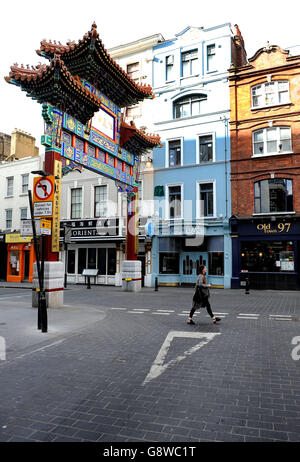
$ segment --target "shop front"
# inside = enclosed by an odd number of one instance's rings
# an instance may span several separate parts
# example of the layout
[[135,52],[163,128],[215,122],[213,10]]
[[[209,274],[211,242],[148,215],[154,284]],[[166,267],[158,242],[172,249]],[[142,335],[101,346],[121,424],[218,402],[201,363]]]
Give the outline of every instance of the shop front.
[[20,282],[25,281],[32,282],[33,278],[33,266],[35,259],[34,245],[33,245],[31,237],[23,237],[19,234],[6,234],[5,239],[7,246],[7,269],[6,280],[9,282]]
[[208,281],[213,287],[220,288],[228,288],[230,284],[231,272],[231,264],[229,264],[231,251],[231,244],[228,231],[223,226],[211,225],[205,224],[203,235],[196,236],[178,235],[173,237],[161,234],[161,237],[155,237],[154,243],[157,247],[157,256],[158,264],[156,265],[159,285],[174,286],[194,285],[196,281],[200,266],[204,264],[207,268],[207,277]]
[[232,217],[231,221],[233,261],[232,283],[231,288],[240,288],[242,281],[248,278],[250,284],[250,288],[259,289],[300,290],[299,272],[300,218],[294,216],[290,217],[285,216],[281,217],[273,216],[275,217],[253,218],[249,220]]
[[[60,223],[61,246],[62,246],[66,277],[68,283],[85,284],[85,277],[82,273],[84,269],[98,269],[98,274],[94,282],[101,285],[109,285],[122,286],[122,263],[125,258],[126,239],[125,234],[126,229],[124,220],[120,218],[105,218],[85,220],[65,220]],[[141,231],[139,234],[139,245],[138,258],[142,263],[143,286],[151,286],[151,272],[152,268],[151,257],[151,242]],[[70,243],[64,245],[64,228],[70,228]],[[143,230],[145,220],[141,220],[141,230]]]

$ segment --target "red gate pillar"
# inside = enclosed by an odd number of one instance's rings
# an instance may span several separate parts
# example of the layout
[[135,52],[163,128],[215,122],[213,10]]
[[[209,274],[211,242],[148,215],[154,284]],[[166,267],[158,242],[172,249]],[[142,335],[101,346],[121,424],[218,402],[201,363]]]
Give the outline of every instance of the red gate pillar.
[[141,290],[142,277],[141,268],[141,262],[137,259],[138,251],[138,238],[137,215],[138,211],[137,204],[137,187],[133,197],[127,197],[127,219],[126,252],[126,260],[123,261],[122,276],[122,286],[124,291],[131,291],[136,292]]
[[127,216],[126,239],[126,260],[137,260],[136,249],[136,221],[135,223],[136,218],[135,213],[136,215],[136,202],[135,200],[136,196],[128,197],[127,204]]

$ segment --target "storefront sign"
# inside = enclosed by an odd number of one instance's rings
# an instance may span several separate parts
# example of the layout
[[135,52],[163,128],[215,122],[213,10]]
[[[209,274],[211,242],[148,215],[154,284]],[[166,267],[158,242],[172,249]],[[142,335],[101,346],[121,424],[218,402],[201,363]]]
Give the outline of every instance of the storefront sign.
[[[80,240],[84,240],[95,239],[103,237],[119,236],[119,218],[102,218],[97,220],[81,220],[65,221],[61,222],[61,228],[68,226],[71,228],[71,233],[72,241]],[[62,237],[64,232],[62,229]]]
[[24,237],[17,233],[13,233],[15,234],[6,234],[5,237],[5,242],[8,243],[18,243],[31,242],[32,238],[31,236],[29,237]]
[[272,223],[258,224],[257,226],[257,230],[262,232],[265,234],[270,234],[285,233],[289,233],[291,228],[291,223],[289,222],[281,222],[274,225],[270,224]]
[[257,218],[249,220],[238,220],[236,225],[236,229],[234,235],[241,237],[245,236],[260,237],[258,238],[264,237],[268,239],[273,239],[274,237],[282,239],[290,239],[300,234],[300,220],[296,217],[278,217],[274,220],[265,217],[260,219]]

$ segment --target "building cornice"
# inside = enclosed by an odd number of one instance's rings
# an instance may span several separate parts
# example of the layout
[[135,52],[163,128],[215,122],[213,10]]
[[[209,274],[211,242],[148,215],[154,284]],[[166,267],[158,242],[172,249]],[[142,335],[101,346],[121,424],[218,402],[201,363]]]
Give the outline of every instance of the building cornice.
[[139,53],[146,50],[150,49],[158,43],[164,41],[164,37],[160,34],[156,34],[151,36],[140,39],[136,41],[113,47],[108,50],[110,55],[114,58],[118,58],[136,53]]

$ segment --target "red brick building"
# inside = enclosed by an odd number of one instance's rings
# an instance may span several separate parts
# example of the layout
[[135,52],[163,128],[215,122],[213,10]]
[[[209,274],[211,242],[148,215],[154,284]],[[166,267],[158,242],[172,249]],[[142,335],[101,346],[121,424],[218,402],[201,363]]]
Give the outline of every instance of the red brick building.
[[230,121],[232,212],[231,222],[233,261],[232,287],[240,287],[240,281],[247,276],[253,288],[299,289],[300,249],[300,56],[291,56],[289,52],[268,44],[265,48],[260,49],[244,66],[230,68],[230,85],[231,117]]

